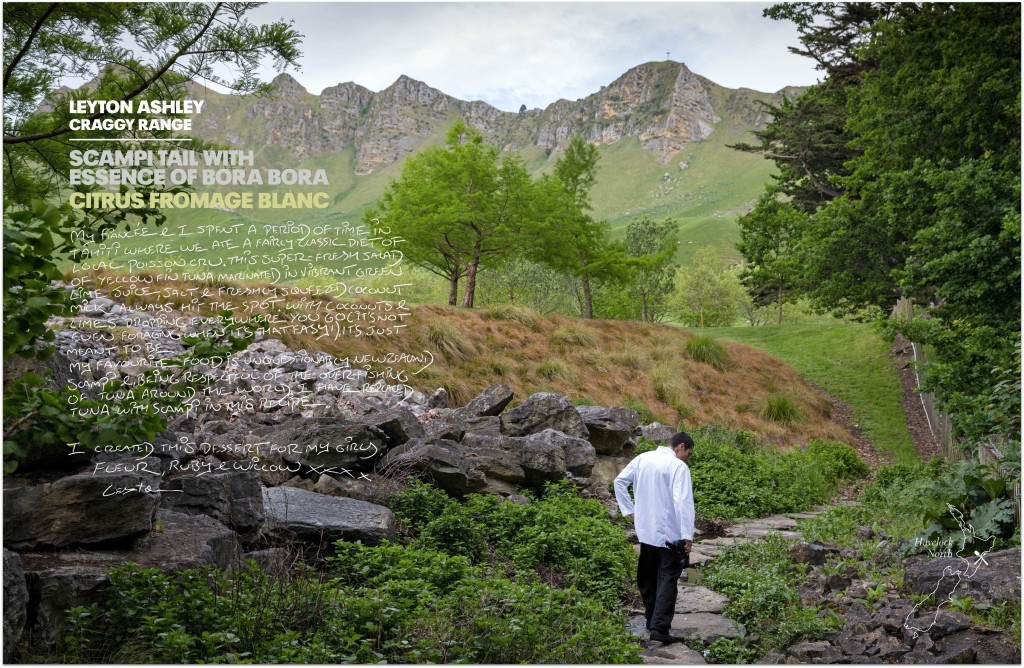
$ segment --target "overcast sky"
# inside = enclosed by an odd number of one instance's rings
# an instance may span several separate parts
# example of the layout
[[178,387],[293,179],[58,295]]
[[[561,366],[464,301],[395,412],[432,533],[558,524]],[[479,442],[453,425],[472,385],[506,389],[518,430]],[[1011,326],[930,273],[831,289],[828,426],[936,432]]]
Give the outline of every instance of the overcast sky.
[[721,85],[731,88],[743,87],[772,92],[788,85],[811,85],[820,78],[810,60],[789,53],[786,46],[798,44],[795,29],[787,22],[777,22],[761,17],[765,4],[738,2],[598,2],[564,3],[528,2],[495,3],[283,2],[279,0],[260,8],[251,15],[256,20],[291,19],[303,36],[301,70],[289,72],[312,93],[348,80],[379,92],[404,74],[462,100],[483,100],[502,110],[517,111],[521,104],[542,108],[561,98],[576,100],[599,90],[638,64],[670,58]]

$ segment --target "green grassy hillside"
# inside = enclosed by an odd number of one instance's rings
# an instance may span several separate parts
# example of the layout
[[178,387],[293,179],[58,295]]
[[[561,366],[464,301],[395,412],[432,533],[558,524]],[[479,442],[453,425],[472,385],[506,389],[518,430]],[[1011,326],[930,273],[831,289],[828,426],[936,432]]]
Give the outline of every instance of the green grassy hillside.
[[765,351],[780,358],[807,379],[851,406],[854,421],[863,429],[874,447],[889,454],[899,463],[911,463],[919,459],[906,427],[906,419],[901,406],[901,393],[898,376],[889,355],[887,344],[870,325],[850,323],[819,324],[813,323],[775,326],[710,328],[703,331],[714,337],[742,343]]

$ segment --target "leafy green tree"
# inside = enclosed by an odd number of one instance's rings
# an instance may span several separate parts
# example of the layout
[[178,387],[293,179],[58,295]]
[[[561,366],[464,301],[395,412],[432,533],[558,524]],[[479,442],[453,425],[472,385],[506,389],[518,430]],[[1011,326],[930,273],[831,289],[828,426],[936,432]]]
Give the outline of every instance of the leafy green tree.
[[[111,140],[167,138],[168,131],[71,130],[71,102],[169,100],[184,99],[190,82],[199,79],[221,84],[237,92],[268,92],[268,85],[259,81],[255,70],[264,59],[272,58],[279,69],[297,63],[299,36],[284,20],[265,25],[252,24],[245,16],[256,5],[242,3],[8,3],[3,5],[4,213],[4,309],[16,331],[10,338],[5,331],[4,356],[47,354],[32,345],[39,339],[51,338],[44,325],[49,316],[64,312],[70,303],[68,292],[51,287],[51,281],[59,276],[58,261],[82,259],[86,245],[101,239],[106,232],[117,227],[164,221],[160,212],[147,206],[91,206],[75,210],[59,202],[69,182],[70,152],[83,146],[72,139]],[[60,88],[66,79],[91,79],[89,84],[76,90]],[[86,117],[95,122],[113,116],[102,108]],[[137,187],[136,191],[144,194],[156,188]],[[225,79],[227,71],[236,72],[236,79]]]
[[703,247],[696,252],[692,265],[679,268],[675,278],[675,288],[669,299],[669,312],[687,326],[698,327],[727,326],[732,324],[738,315],[743,294],[743,289],[736,276],[722,267],[720,259],[711,247]]
[[366,220],[377,219],[400,233],[405,241],[403,251],[409,260],[449,281],[449,305],[456,304],[459,280],[465,275],[466,282],[461,306],[474,307],[477,275],[481,266],[520,250],[536,235],[538,215],[533,184],[521,159],[514,154],[500,157],[497,149],[484,143],[483,135],[460,120],[449,131],[445,145],[429,148],[409,158],[404,165],[400,178],[390,184],[376,207],[363,214]]
[[[812,213],[801,241],[804,284],[816,305],[846,314],[868,307],[889,310],[898,297],[910,297],[927,308],[929,320],[896,325],[907,335],[935,347],[939,356],[923,377],[952,415],[960,434],[977,441],[999,426],[991,420],[993,369],[1013,368],[1014,345],[1020,329],[1020,11],[1016,6],[995,3],[963,4],[940,3],[880,5],[816,3],[773,7],[767,14],[797,22],[804,54],[814,58],[829,75],[823,85],[842,89],[842,111],[808,109],[807,128],[842,125],[849,157],[828,179],[839,194],[811,206],[804,203],[795,189],[782,192],[794,195],[794,204]],[[828,146],[810,145],[810,155],[828,158]]]
[[802,267],[799,261],[799,242],[808,220],[807,214],[794,208],[790,203],[780,201],[776,193],[769,191],[760,197],[754,209],[737,220],[740,231],[740,241],[737,246],[747,263],[741,275],[741,279],[750,292],[755,306],[762,306],[774,302],[777,307],[777,324],[783,324],[783,303],[795,301],[799,295],[797,288],[800,278]]
[[626,257],[631,259],[631,267],[628,292],[639,301],[641,322],[658,322],[664,314],[666,297],[672,291],[675,266],[673,262],[678,246],[678,223],[669,218],[658,223],[646,215],[630,222],[626,227],[625,238]]
[[852,142],[853,135],[846,127],[849,97],[870,65],[857,56],[874,23],[904,11],[900,6],[884,3],[787,3],[773,6],[763,12],[768,18],[795,22],[800,36],[801,47],[790,47],[790,51],[812,59],[827,76],[823,81],[810,87],[795,99],[787,96],[777,105],[760,103],[773,120],[761,130],[754,133],[759,142],[731,145],[735,149],[761,154],[775,163],[778,173],[773,176],[775,186],[798,209],[811,212],[844,193],[840,177],[848,175],[847,163],[861,152]]
[[[280,70],[286,65],[297,66],[299,35],[284,20],[259,26],[244,16],[257,5],[250,3],[5,3],[3,8],[4,60],[4,202],[27,205],[34,198],[46,199],[66,185],[72,139],[166,138],[169,131],[71,130],[71,102],[97,101],[181,100],[188,92],[189,82],[201,80],[223,86],[237,93],[268,93],[271,85],[255,76],[261,61],[270,58]],[[73,91],[59,88],[69,78],[91,79],[89,84]],[[102,109],[87,116],[92,121],[120,115]]]
[[545,264],[530,259],[522,255],[517,255],[481,272],[477,298],[487,304],[514,304],[530,307],[544,314],[561,313],[568,314],[570,307],[568,302],[569,296],[566,284],[566,277]]
[[564,154],[556,161],[553,176],[546,176],[540,185],[544,208],[548,213],[548,222],[541,245],[534,248],[538,259],[571,276],[578,287],[580,314],[591,320],[594,316],[591,282],[596,276],[622,280],[624,265],[623,247],[610,243],[608,225],[591,217],[590,191],[595,181],[599,156],[596,147],[585,142],[581,136],[572,137]]

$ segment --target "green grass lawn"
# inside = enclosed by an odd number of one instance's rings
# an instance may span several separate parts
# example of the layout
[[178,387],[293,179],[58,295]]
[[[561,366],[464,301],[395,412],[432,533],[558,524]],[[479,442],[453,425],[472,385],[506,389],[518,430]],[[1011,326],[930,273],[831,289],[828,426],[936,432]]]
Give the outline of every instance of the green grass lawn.
[[711,336],[741,343],[763,350],[782,359],[810,381],[851,406],[854,421],[863,429],[875,448],[893,455],[896,462],[909,463],[917,460],[918,456],[910,438],[901,404],[901,391],[896,370],[889,356],[889,346],[870,325],[847,323],[802,323],[753,327],[708,328],[704,331]]

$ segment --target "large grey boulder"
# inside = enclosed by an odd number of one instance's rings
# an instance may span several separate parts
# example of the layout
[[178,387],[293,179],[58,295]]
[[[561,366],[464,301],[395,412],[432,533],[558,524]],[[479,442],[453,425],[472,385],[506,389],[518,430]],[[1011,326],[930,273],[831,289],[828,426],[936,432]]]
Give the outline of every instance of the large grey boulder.
[[235,533],[211,517],[160,510],[157,520],[158,529],[137,540],[129,549],[22,553],[30,599],[32,642],[34,646],[45,649],[54,647],[66,634],[66,612],[69,608],[89,605],[98,601],[109,582],[106,574],[112,569],[130,562],[143,567],[171,571],[211,566],[225,570],[232,570],[240,564],[241,550]]
[[1021,599],[1021,551],[1019,547],[986,554],[979,567],[974,567],[977,557],[972,557],[968,560],[956,557],[944,557],[931,559],[921,556],[910,558],[905,565],[904,588],[915,594],[928,594],[934,591],[939,600],[946,599],[953,591],[958,596],[970,596],[974,601],[989,604]]
[[285,461],[311,468],[318,473],[340,473],[347,470],[369,471],[377,461],[383,458],[388,449],[388,437],[378,427],[356,422],[348,422],[335,418],[310,418],[308,419],[290,420],[282,424],[258,428],[253,432],[270,445],[261,446],[261,451],[269,449],[271,457],[279,457]]
[[585,439],[574,437],[552,429],[547,429],[542,432],[525,437],[525,441],[530,445],[526,447],[535,448],[553,446],[560,448],[564,454],[565,470],[578,478],[586,478],[590,476],[597,459],[594,446]]
[[392,471],[406,469],[426,473],[436,485],[454,494],[461,495],[468,492],[481,491],[486,485],[484,473],[469,466],[463,456],[463,448],[459,443],[444,439],[429,440],[415,439],[389,452],[381,463],[381,468]]
[[189,514],[200,514],[212,517],[239,533],[250,534],[259,530],[264,518],[262,487],[258,475],[253,472],[236,471],[232,472],[203,475],[197,474],[185,474],[164,482],[161,503],[162,507]]
[[[539,433],[529,437],[488,436],[482,434],[468,433],[463,440],[463,452],[501,450],[511,454],[523,473],[521,483],[526,486],[539,487],[549,481],[557,481],[565,479],[567,458],[562,439],[566,435],[550,430],[545,430],[550,433]],[[581,446],[575,438],[568,446],[573,450],[574,456],[581,467],[584,456],[580,451]]]
[[345,497],[333,497],[294,488],[280,487],[263,490],[269,533],[280,537],[313,544],[332,543],[338,540],[360,541],[371,546],[395,537],[396,519],[393,512],[385,507]]
[[383,411],[373,412],[359,418],[359,422],[375,427],[385,434],[389,448],[397,447],[413,439],[421,438],[426,434],[415,414],[407,408],[401,407],[396,407]]
[[489,387],[467,404],[460,412],[467,417],[477,417],[498,416],[512,400],[514,396],[513,391],[506,385],[498,383]]
[[663,445],[668,445],[671,438],[677,430],[668,425],[657,422],[654,422],[640,427],[641,436],[649,439]]
[[159,477],[129,473],[82,473],[45,483],[10,477],[4,477],[4,546],[18,550],[93,544],[131,537],[150,531],[159,502]]
[[436,440],[461,441],[467,430],[466,420],[458,414],[457,410],[453,411],[446,409],[439,414],[429,415],[423,424],[425,440]]
[[502,436],[501,427],[501,419],[497,416],[472,417],[467,419],[463,422],[464,429],[464,433],[470,433],[487,435],[492,436]]
[[611,484],[617,476],[625,467],[630,462],[629,458],[623,457],[613,457],[597,455],[596,460],[590,475],[592,481],[606,487]]
[[593,444],[598,454],[610,456],[615,456],[621,453],[628,440],[639,432],[637,412],[624,407],[615,407],[607,408],[596,406],[584,406],[577,409],[588,431],[587,439]]
[[25,576],[20,557],[15,553],[3,548],[3,663],[10,664],[15,655],[17,647],[21,640],[26,624],[29,599]]
[[524,436],[548,429],[553,429],[571,436],[588,439],[589,433],[578,411],[567,397],[552,393],[535,393],[519,406],[501,415],[503,433],[509,436]]
[[480,471],[489,479],[502,481],[514,484],[523,484],[526,478],[526,474],[520,463],[520,458],[513,449],[499,447],[502,437],[482,437],[476,435],[468,437],[469,442],[463,444],[462,452],[463,460],[468,468]]

